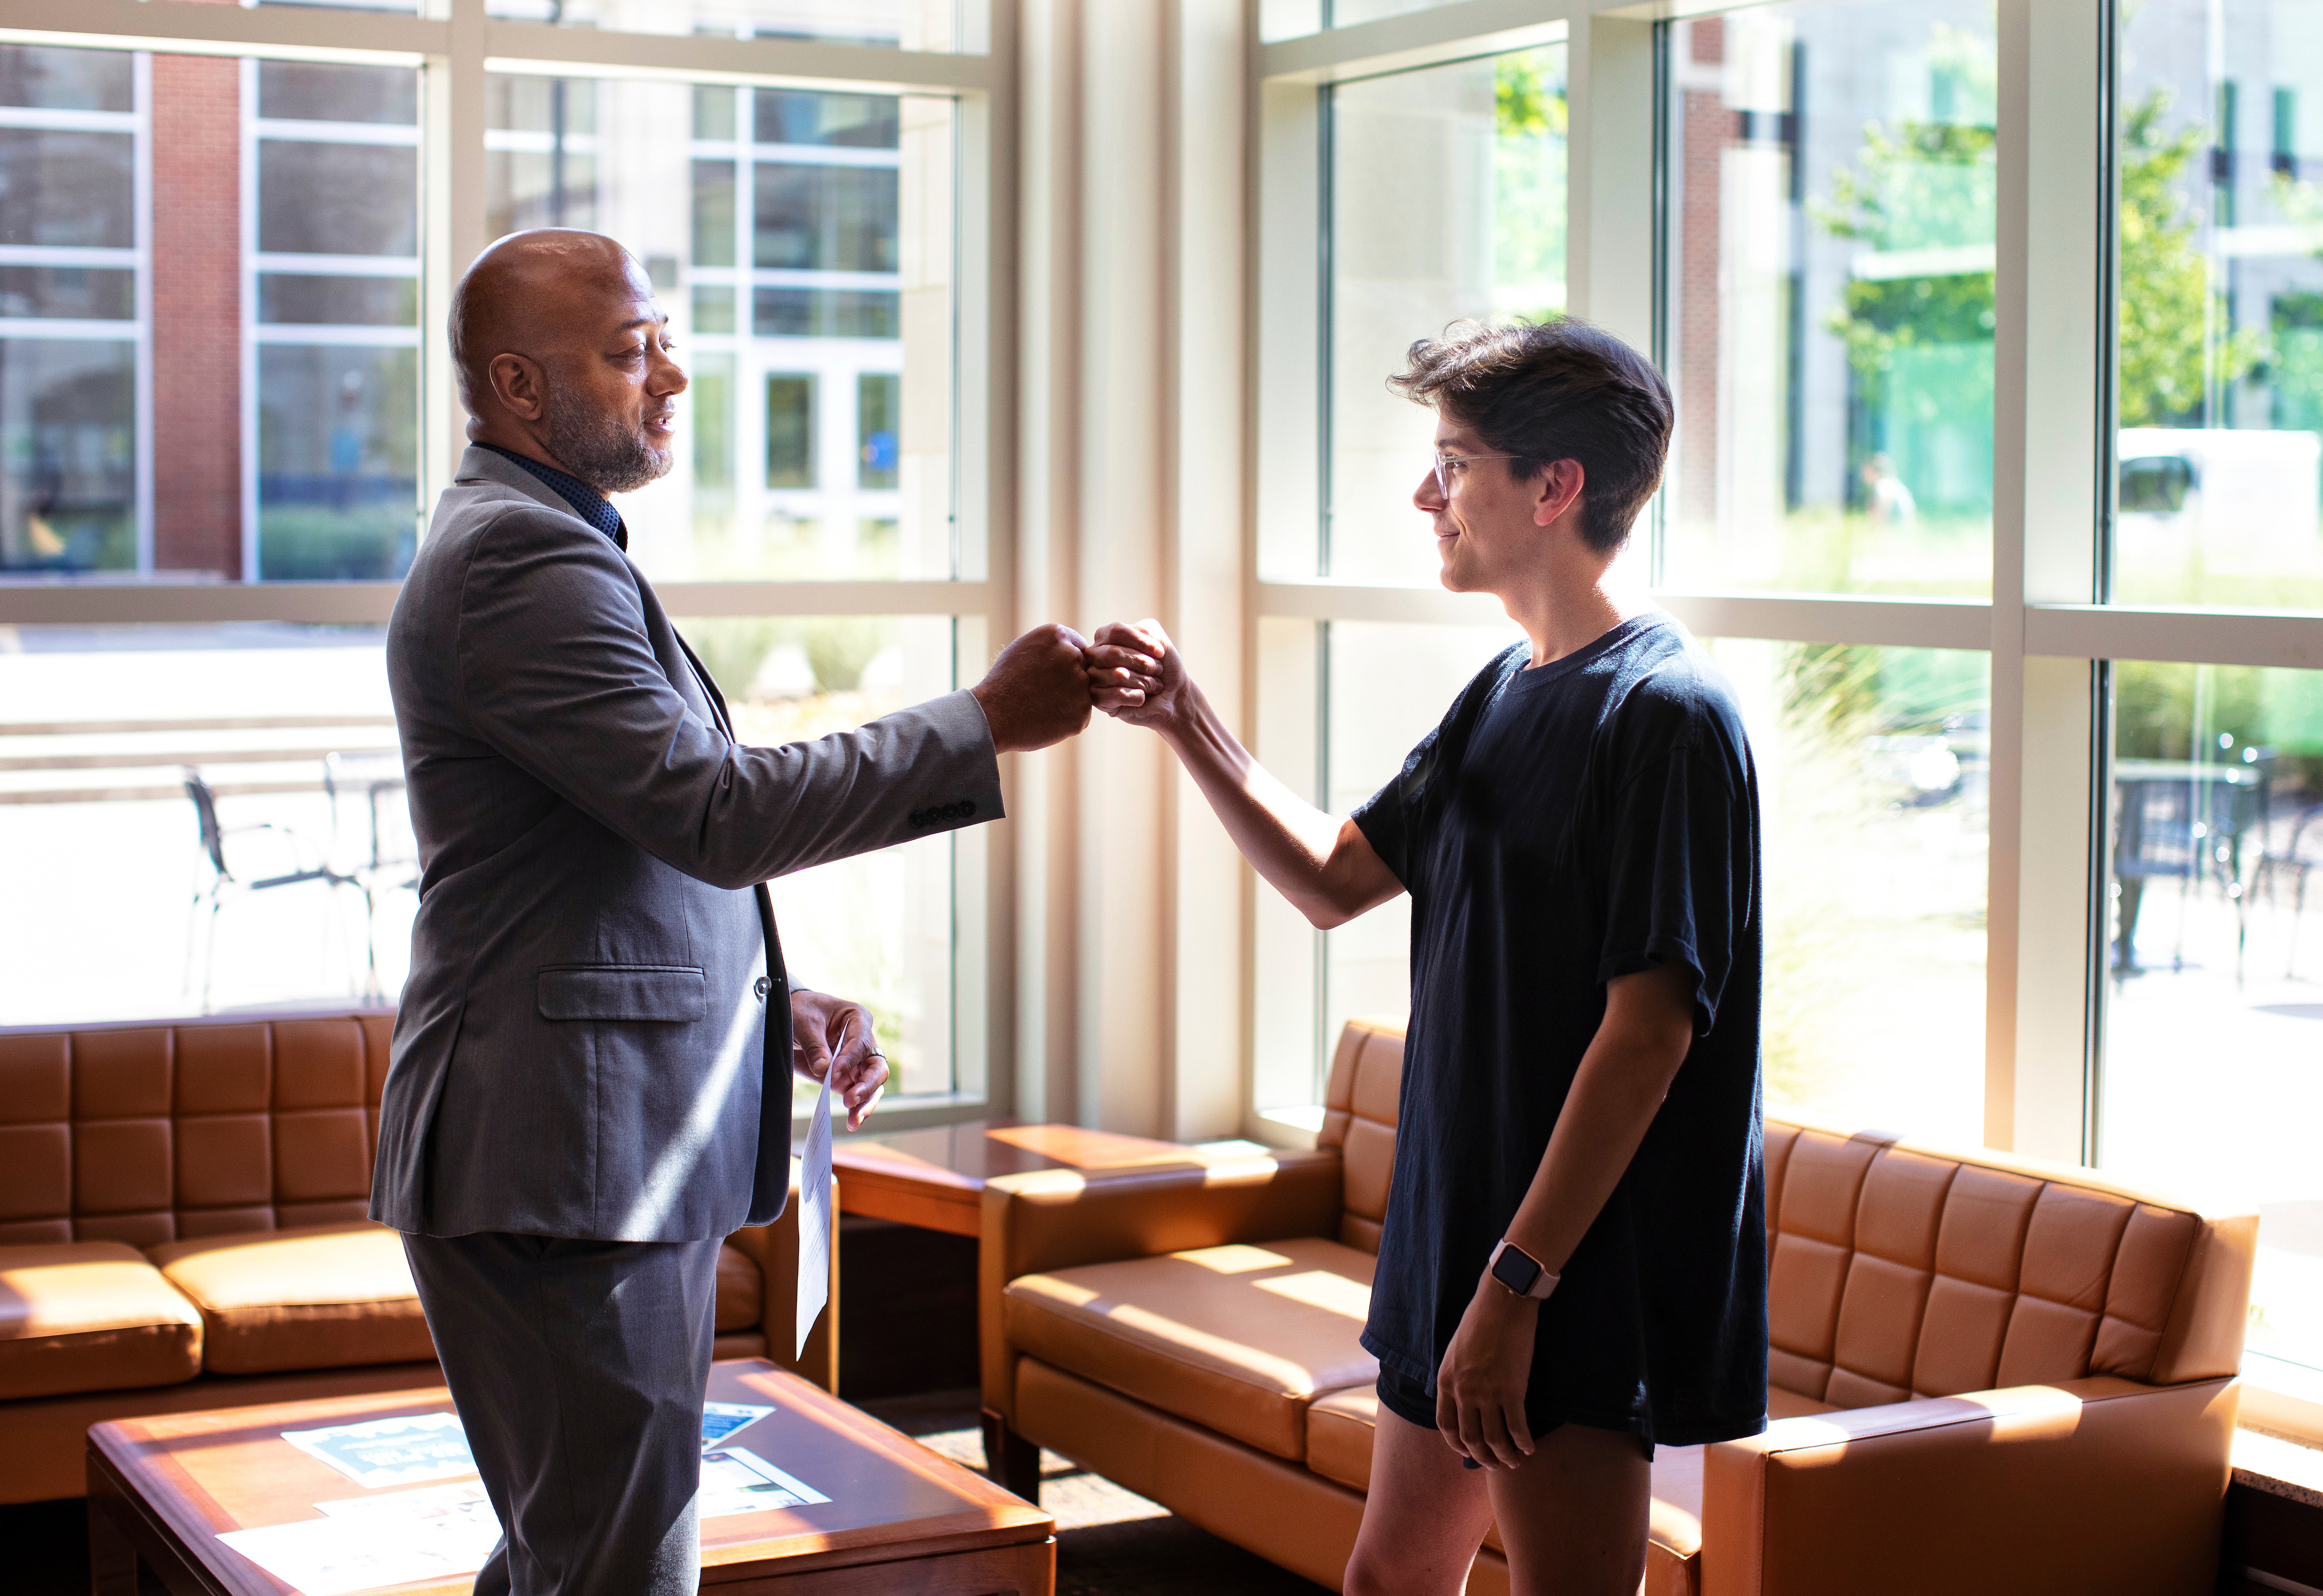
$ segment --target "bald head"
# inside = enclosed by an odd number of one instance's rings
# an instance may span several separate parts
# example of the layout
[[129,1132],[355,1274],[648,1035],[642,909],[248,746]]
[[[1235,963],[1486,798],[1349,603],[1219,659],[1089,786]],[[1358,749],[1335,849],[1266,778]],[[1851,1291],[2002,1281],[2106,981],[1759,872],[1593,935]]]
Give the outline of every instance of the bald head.
[[556,464],[607,493],[632,490],[668,471],[672,401],[686,382],[669,353],[666,320],[644,271],[622,246],[606,235],[553,227],[510,234],[487,248],[465,271],[453,296],[447,329],[463,404],[471,416],[470,437]]
[[514,352],[540,361],[553,357],[578,331],[576,312],[595,304],[652,298],[651,284],[630,254],[611,237],[575,229],[546,228],[509,234],[488,247],[472,264],[457,284],[451,301],[449,336],[464,405],[473,416],[490,391],[489,364],[496,354]]

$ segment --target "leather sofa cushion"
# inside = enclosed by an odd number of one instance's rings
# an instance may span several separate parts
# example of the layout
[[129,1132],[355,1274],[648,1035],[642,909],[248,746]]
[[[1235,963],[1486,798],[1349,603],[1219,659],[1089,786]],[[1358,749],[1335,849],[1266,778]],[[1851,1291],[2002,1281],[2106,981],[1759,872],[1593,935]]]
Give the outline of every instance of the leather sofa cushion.
[[123,1243],[88,1242],[0,1247],[0,1400],[173,1384],[189,1380],[200,1372],[204,1324],[193,1307],[140,1254]]
[[759,1325],[764,1308],[764,1286],[760,1265],[730,1243],[721,1247],[719,1254],[713,1313],[715,1332],[721,1334],[752,1329]]
[[[1703,1447],[1657,1447],[1652,1468],[1648,1569],[1643,1588],[1648,1596],[1690,1596],[1699,1589]],[[1308,1467],[1327,1479],[1367,1493],[1377,1406],[1374,1387],[1368,1385],[1322,1394],[1312,1402],[1308,1415]],[[1496,1528],[1487,1536],[1487,1544],[1499,1550],[1501,1544]]]
[[153,1264],[199,1309],[205,1330],[204,1368],[214,1374],[247,1374],[421,1360],[434,1357],[434,1350],[398,1234],[382,1226],[367,1223],[245,1233],[170,1243],[149,1250]]
[[1003,1309],[1007,1339],[1016,1350],[1253,1446],[1298,1462],[1307,1456],[1306,1408],[1315,1394],[1376,1379],[1377,1362],[1359,1345],[1375,1260],[1370,1253],[1321,1237],[1304,1237],[1257,1244],[1234,1244],[1022,1276],[1006,1287]]

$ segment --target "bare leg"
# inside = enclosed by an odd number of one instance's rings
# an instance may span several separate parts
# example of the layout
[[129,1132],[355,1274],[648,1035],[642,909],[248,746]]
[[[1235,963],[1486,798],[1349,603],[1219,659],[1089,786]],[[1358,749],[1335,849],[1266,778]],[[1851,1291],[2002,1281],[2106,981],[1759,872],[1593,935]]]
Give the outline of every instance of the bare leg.
[[1415,1426],[1382,1406],[1377,1412],[1369,1487],[1364,1515],[1343,1587],[1345,1596],[1460,1596],[1474,1558],[1492,1519],[1484,1474],[1465,1469],[1437,1430]]
[[1629,1434],[1566,1424],[1538,1438],[1534,1454],[1518,1469],[1484,1471],[1492,1508],[1510,1564],[1511,1596],[1632,1596],[1643,1578],[1650,1500],[1650,1469],[1637,1439]]

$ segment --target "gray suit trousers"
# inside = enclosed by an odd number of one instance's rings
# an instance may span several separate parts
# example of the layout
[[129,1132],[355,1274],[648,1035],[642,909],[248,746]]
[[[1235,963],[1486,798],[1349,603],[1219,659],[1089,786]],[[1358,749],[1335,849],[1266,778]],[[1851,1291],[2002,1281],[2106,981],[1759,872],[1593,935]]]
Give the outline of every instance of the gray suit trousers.
[[504,1530],[502,1541],[475,1581],[476,1596],[693,1596],[698,1588],[699,1538],[693,1502],[699,1487],[702,1411],[712,1353],[719,1239],[663,1243],[602,1242],[484,1232],[452,1237],[403,1235],[413,1277],[483,1482]]

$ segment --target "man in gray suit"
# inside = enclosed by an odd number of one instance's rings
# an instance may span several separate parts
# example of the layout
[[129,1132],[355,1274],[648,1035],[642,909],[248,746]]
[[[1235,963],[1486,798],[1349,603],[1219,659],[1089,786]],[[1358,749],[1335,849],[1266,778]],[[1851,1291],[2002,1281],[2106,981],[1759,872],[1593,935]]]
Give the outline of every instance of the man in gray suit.
[[475,1586],[485,1596],[693,1591],[698,1577],[695,1496],[718,1250],[726,1234],[776,1217],[788,1193],[790,1072],[829,1078],[858,1126],[887,1076],[864,1009],[788,985],[765,882],[774,876],[1002,815],[996,754],[1049,746],[1085,726],[1090,706],[1079,637],[1051,625],[1015,640],[978,686],[810,743],[765,749],[739,744],[719,693],[626,554],[626,528],[603,495],[636,489],[671,469],[675,397],[686,387],[646,275],[617,243],[592,234],[545,229],[501,240],[470,267],[451,306],[452,346],[472,441],[410,571],[389,628],[388,663],[425,874],[379,1129],[372,1216],[398,1230],[504,1538]]

